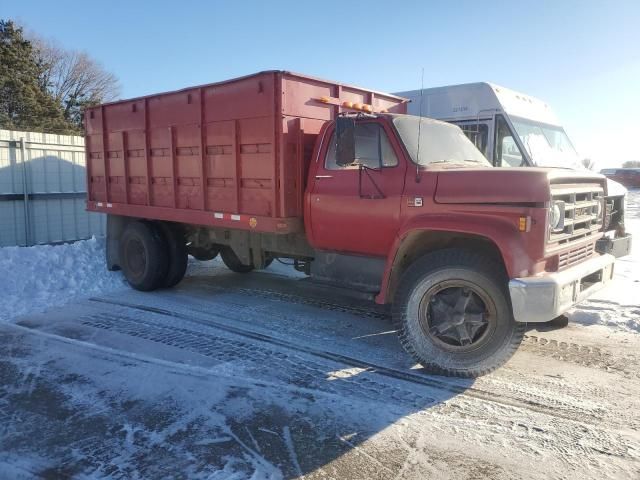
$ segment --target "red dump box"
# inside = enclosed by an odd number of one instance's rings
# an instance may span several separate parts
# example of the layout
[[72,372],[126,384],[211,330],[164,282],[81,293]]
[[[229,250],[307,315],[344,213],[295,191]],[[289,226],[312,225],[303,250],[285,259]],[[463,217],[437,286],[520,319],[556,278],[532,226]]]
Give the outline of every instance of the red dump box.
[[258,225],[257,230],[287,233],[302,230],[303,200],[307,170],[316,137],[323,123],[334,118],[340,111],[357,109],[406,113],[406,99],[283,71],[267,71],[237,79],[117,102],[87,109],[85,117],[88,179],[88,209],[113,214],[197,224],[249,228]]

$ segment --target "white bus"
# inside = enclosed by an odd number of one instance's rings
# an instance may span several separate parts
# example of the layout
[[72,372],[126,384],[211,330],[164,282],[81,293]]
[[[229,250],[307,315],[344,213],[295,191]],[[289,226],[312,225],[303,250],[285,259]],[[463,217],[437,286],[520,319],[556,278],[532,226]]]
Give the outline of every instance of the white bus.
[[[458,125],[494,165],[500,167],[547,167],[577,169],[584,169],[581,159],[557,117],[548,104],[541,100],[491,83],[481,82],[398,92],[394,94],[410,99],[408,113],[445,121]],[[627,191],[621,184],[608,179],[607,210],[612,213],[611,226],[615,228],[616,236],[624,236],[624,197]]]

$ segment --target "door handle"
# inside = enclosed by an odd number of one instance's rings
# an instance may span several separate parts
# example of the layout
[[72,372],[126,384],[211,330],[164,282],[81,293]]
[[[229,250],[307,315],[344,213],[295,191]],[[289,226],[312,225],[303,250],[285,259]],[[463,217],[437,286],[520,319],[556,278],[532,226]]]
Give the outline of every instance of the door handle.
[[318,179],[329,178],[333,178],[333,176],[331,175],[316,175],[315,178]]

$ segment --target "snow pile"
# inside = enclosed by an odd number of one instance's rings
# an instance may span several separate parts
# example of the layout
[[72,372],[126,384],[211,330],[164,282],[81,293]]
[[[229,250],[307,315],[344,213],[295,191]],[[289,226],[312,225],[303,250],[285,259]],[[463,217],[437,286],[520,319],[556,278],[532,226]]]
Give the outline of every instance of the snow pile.
[[31,312],[42,311],[51,306],[62,305],[75,297],[98,294],[125,287],[122,274],[118,272],[109,272],[105,265],[105,239],[94,239],[56,246],[45,245],[30,247],[8,247],[0,248],[0,276],[2,283],[0,290],[0,320],[5,320]]
[[569,313],[570,321],[585,325],[604,325],[615,330],[640,333],[640,259],[640,190],[636,189],[628,192],[625,216],[625,224],[627,232],[633,235],[632,254],[618,259],[617,258],[614,273],[614,279],[611,284],[581,304]]

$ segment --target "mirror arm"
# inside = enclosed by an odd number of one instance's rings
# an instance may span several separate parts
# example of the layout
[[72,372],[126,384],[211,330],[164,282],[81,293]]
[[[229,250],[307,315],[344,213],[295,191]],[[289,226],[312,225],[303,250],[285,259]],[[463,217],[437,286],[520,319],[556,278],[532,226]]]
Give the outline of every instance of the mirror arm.
[[381,132],[382,126],[378,124],[377,138],[378,136],[378,153],[379,167],[381,170],[383,166],[382,155],[382,145],[381,136],[382,138]]
[[[386,197],[373,178],[370,173],[369,170],[377,171],[362,164],[359,164],[359,181],[358,179],[359,187],[359,197],[369,199],[382,199],[386,198]],[[377,192],[377,195],[362,195],[362,172],[364,171]],[[382,169],[379,170],[382,171]]]

